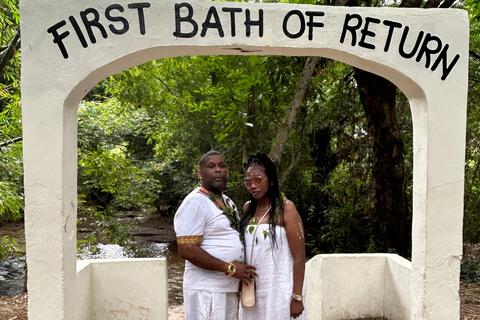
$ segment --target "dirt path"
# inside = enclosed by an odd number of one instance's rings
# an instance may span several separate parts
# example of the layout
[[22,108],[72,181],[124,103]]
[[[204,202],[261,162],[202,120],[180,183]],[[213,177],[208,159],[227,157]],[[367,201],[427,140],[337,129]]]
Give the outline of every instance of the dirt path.
[[[26,294],[22,295],[6,297],[0,297],[0,320],[28,320],[27,311],[27,302],[28,298]],[[168,311],[168,320],[180,320],[184,319],[183,306],[169,306]]]

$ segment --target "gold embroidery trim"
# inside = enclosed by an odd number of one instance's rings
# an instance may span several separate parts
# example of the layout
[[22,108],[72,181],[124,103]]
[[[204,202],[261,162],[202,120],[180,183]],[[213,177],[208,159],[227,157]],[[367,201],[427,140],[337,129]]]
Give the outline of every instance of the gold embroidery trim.
[[196,235],[194,236],[181,236],[177,237],[177,243],[182,245],[185,244],[200,244],[203,240],[203,235]]

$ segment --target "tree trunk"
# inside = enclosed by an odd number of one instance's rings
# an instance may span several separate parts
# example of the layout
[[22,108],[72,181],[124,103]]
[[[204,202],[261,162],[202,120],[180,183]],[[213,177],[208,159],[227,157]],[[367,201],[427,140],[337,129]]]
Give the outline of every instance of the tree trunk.
[[20,30],[18,27],[17,32],[9,46],[3,51],[0,52],[0,74],[3,74],[4,69],[8,64],[14,55],[16,51],[20,48]]
[[396,252],[404,257],[408,257],[410,246],[410,225],[409,212],[406,197],[404,169],[404,147],[395,109],[396,87],[386,79],[355,68],[355,78],[357,82],[361,100],[366,114],[369,131],[373,145],[373,164],[372,173],[375,184],[375,212],[374,220],[377,251],[384,252]]
[[309,57],[306,62],[300,79],[297,85],[294,96],[287,108],[281,128],[276,137],[272,146],[269,156],[278,168],[281,161],[281,156],[288,137],[289,133],[298,113],[301,108],[301,103],[303,100],[308,84],[315,70],[315,67],[320,57]]

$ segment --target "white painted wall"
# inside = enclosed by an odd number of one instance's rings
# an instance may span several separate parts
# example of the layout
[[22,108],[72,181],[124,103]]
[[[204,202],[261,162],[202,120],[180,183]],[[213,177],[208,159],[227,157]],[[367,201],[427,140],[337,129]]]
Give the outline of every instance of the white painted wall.
[[166,259],[103,259],[78,261],[76,309],[75,320],[111,320],[122,319],[135,320],[156,319],[160,320],[168,318],[168,287],[167,264]]
[[355,319],[367,317],[386,317],[391,320],[410,320],[410,295],[411,263],[397,255],[389,254],[333,254],[331,255],[318,255],[308,261],[306,270],[307,288],[307,295],[306,299],[309,318],[322,320]]
[[[78,260],[77,263],[76,291],[75,320],[93,320],[93,303],[92,299],[94,299],[93,294],[92,285],[92,265],[91,263],[96,261],[88,260]],[[101,281],[101,279],[97,279],[94,281]]]
[[411,287],[412,267],[411,262],[399,256],[390,254],[391,255],[387,255],[385,270],[384,314],[383,314],[387,319],[394,320],[402,320],[411,319],[411,293],[416,291]]
[[[198,20],[199,32],[191,37],[180,37],[190,31],[185,7],[175,16],[176,1],[166,0],[139,3],[145,8],[128,8],[137,2],[121,0],[113,2],[107,0],[22,0],[20,4],[22,43],[22,109],[25,186],[25,218],[29,295],[29,319],[73,320],[77,292],[82,285],[77,285],[76,258],[77,165],[76,158],[77,136],[77,106],[86,93],[97,83],[110,75],[151,60],[184,55],[224,55],[245,54],[321,56],[338,60],[385,77],[398,86],[410,100],[414,130],[413,240],[411,298],[411,318],[417,320],[459,320],[459,299],[458,294],[462,239],[464,157],[468,63],[468,17],[465,11],[453,9],[367,8],[250,3],[229,3],[198,1],[182,1],[182,6],[192,6],[192,19]],[[404,50],[411,52],[416,35],[429,36],[433,41],[424,46],[424,54],[407,58],[398,51],[407,26],[414,38],[407,38]],[[202,36],[203,23],[211,10],[218,12],[225,33],[221,37],[219,29],[211,28]],[[246,10],[257,21],[263,9],[263,36],[257,26],[251,26],[251,34],[247,36]],[[107,12],[123,18],[130,24],[127,32],[118,32],[127,24],[107,20]],[[448,53],[448,59],[433,68],[441,53],[433,53],[436,46]],[[233,7],[242,10],[233,26],[231,14],[222,10]],[[319,13],[312,19],[315,24],[309,40],[309,16],[312,12]],[[349,32],[356,19],[345,22],[355,16],[362,27]],[[449,73],[444,70],[457,55],[458,60]],[[88,21],[94,21],[97,12],[99,21],[82,24],[82,13]],[[105,29],[103,36],[99,24]],[[397,23],[398,28],[388,26]],[[306,31],[300,35],[303,25]]]

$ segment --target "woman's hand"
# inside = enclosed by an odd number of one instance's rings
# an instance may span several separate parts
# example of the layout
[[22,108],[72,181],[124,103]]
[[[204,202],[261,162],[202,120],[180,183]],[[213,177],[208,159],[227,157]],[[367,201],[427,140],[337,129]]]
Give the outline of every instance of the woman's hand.
[[292,298],[291,304],[290,307],[291,316],[294,318],[295,318],[299,317],[302,313],[304,309],[303,303],[302,301],[298,301]]
[[[300,216],[294,205],[291,201],[287,200],[285,203],[284,220],[284,227],[285,227],[291,254],[293,258],[293,284],[292,293],[303,293],[303,285],[305,273],[305,241],[304,237],[303,224]],[[304,306],[302,301],[298,301],[292,297],[291,305],[290,306],[291,316],[294,318],[298,317],[304,310]]]

